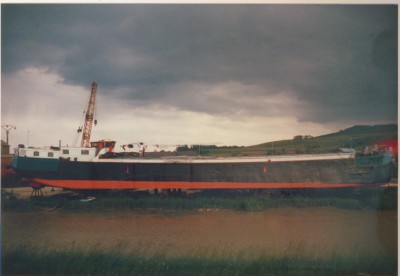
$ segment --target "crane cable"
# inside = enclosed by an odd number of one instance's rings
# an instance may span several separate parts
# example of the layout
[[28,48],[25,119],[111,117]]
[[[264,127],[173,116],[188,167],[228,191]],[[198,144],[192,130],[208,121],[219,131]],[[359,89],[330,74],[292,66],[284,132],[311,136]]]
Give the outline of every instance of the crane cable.
[[72,144],[74,148],[75,146],[76,148],[77,141],[78,143],[79,136],[82,131],[83,127],[83,122],[85,118],[86,110],[87,105],[90,98],[90,95],[89,98],[88,97],[84,106],[84,111],[83,109],[82,117],[80,123],[78,127],[78,129]]
[[[97,123],[97,103],[95,103],[94,110],[94,124],[96,127]],[[96,90],[96,95],[97,93],[97,88]],[[97,96],[96,99],[97,101]]]

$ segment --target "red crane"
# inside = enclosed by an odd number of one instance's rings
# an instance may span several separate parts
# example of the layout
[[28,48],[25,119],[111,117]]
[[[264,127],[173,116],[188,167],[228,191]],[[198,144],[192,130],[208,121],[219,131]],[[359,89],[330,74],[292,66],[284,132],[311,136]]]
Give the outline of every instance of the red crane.
[[[81,144],[81,147],[90,147],[90,141],[91,131],[93,123],[93,120],[95,125],[97,124],[97,120],[94,120],[95,106],[96,95],[97,87],[97,83],[93,81],[91,88],[91,92],[86,110],[85,111],[85,119],[83,129]],[[78,128],[78,133],[82,131],[82,128]]]

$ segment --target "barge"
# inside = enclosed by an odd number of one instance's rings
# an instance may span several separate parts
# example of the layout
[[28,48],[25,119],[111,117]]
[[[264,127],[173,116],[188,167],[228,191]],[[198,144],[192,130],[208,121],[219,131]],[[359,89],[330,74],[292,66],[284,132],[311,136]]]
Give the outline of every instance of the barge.
[[217,157],[183,156],[146,157],[138,153],[114,152],[115,141],[102,140],[91,143],[89,147],[26,148],[22,145],[16,149],[12,165],[17,174],[34,185],[40,185],[77,190],[85,190],[156,189],[241,189],[286,188],[324,188],[357,187],[388,184],[392,176],[393,166],[391,153],[386,151],[373,153],[365,155],[358,155],[353,151],[346,151],[334,153],[283,155],[244,157]]

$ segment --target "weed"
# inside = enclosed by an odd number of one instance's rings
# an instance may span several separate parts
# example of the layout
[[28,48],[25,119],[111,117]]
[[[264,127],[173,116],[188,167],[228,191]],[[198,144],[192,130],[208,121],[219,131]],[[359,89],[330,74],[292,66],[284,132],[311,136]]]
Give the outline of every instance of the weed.
[[62,209],[66,211],[82,212],[101,211],[107,209],[152,209],[175,210],[192,210],[212,208],[225,209],[230,209],[242,211],[260,211],[268,208],[287,207],[303,208],[312,207],[332,207],[357,210],[363,208],[393,210],[397,210],[397,188],[373,187],[363,189],[361,193],[352,193],[348,191],[339,190],[323,191],[318,190],[308,194],[300,194],[296,193],[290,196],[284,195],[276,195],[247,193],[235,194],[229,191],[225,194],[220,192],[214,195],[208,192],[202,192],[185,197],[163,197],[155,195],[143,197],[134,197],[130,194],[118,196],[115,195],[99,197],[95,200],[88,202],[82,202],[77,199],[71,199],[59,197],[48,197],[24,200],[22,199],[2,199],[2,209],[5,211],[29,211],[39,207],[54,209]]
[[277,256],[264,255],[253,258],[213,256],[205,257],[190,256],[176,257],[168,257],[162,254],[146,257],[136,254],[123,254],[117,251],[103,252],[96,249],[86,250],[69,249],[62,251],[41,251],[25,248],[16,248],[3,254],[2,260],[3,262],[2,273],[8,275],[20,274],[41,275],[173,275],[326,275],[372,273],[395,273],[397,269],[397,259],[384,256],[361,255],[353,256],[342,256],[336,255],[329,257]]

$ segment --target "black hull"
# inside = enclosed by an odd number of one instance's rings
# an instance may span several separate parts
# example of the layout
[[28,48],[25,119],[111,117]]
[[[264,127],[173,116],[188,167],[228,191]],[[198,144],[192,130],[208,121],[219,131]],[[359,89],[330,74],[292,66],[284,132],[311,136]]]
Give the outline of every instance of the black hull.
[[24,161],[27,165],[35,161],[34,158],[25,158],[25,160],[19,160],[21,166],[16,166],[17,173],[22,177],[44,185],[75,189],[137,189],[158,188],[162,189],[183,188],[205,189],[210,188],[312,188],[381,185],[389,182],[392,174],[392,163],[384,164],[373,164],[365,163],[360,165],[353,159],[313,160],[302,161],[264,162],[243,162],[201,163],[179,162],[174,163],[162,162],[116,162],[104,160],[100,162],[81,162],[62,160],[54,160],[54,163],[45,165],[40,168],[30,169],[29,165],[24,166]]

